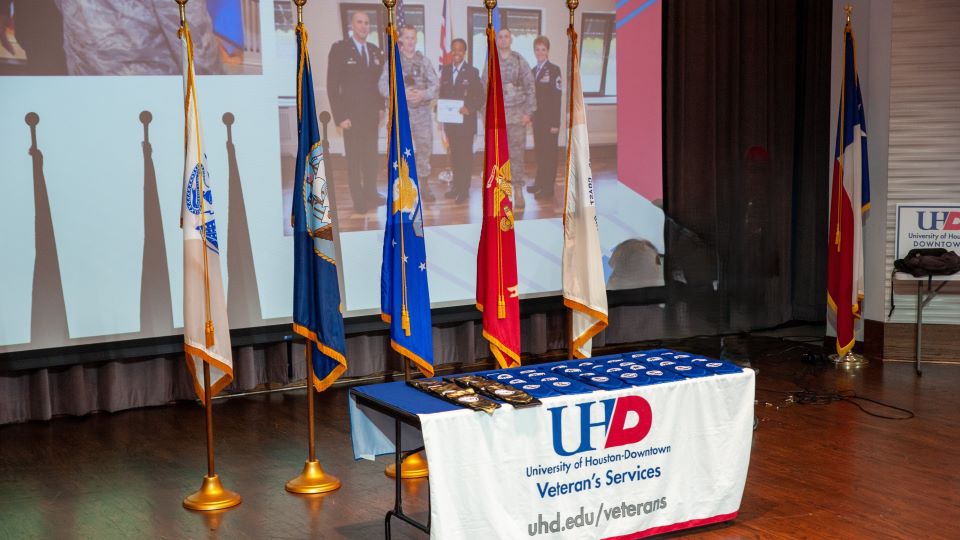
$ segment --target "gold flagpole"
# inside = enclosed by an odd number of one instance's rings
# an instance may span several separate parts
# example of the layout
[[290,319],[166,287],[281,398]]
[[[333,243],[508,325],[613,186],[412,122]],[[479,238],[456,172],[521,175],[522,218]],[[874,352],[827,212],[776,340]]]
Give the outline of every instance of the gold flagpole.
[[[827,356],[837,368],[852,369],[863,367],[869,363],[868,358],[851,350],[842,356],[836,353]],[[852,6],[848,4],[843,7],[845,15],[844,38],[844,44],[842,51],[844,62],[846,58],[846,32],[852,32]],[[842,189],[842,174],[841,177],[841,186],[837,198],[837,212],[836,249],[840,251],[840,224],[841,220],[840,203],[841,198],[839,194]],[[841,171],[843,166],[844,139],[843,128],[843,120],[841,119],[840,135],[841,139],[837,142],[840,149]],[[844,67],[841,84],[841,110],[845,107],[843,92],[845,88],[846,67]],[[855,211],[854,219],[862,219],[861,215]]]
[[[497,268],[497,287],[498,291],[497,308],[497,319],[506,319],[506,306],[504,294],[502,255],[502,231],[499,225],[495,229],[496,234],[498,263]],[[484,0],[484,4],[487,11],[487,24],[488,50],[490,36],[493,31],[493,11],[497,6],[497,0]],[[497,175],[504,174],[505,178],[509,176],[510,167],[506,167],[507,173],[502,173],[499,150],[499,131],[494,140],[495,146],[495,163]],[[487,61],[488,67],[488,86],[492,84],[501,85],[500,79],[494,80],[493,62],[499,60],[492,58],[488,55]],[[505,194],[511,201],[517,201],[519,207],[522,195],[522,188],[514,189],[512,195]],[[501,211],[500,201],[495,194],[493,216],[498,217]],[[500,358],[498,351],[494,355]],[[497,130],[501,127],[497,124]],[[524,171],[520,171],[521,176]],[[509,158],[507,164],[510,164]],[[495,118],[499,115],[495,114]]]
[[[232,507],[240,504],[242,500],[239,494],[224,488],[218,476],[215,472],[213,441],[213,415],[209,363],[203,361],[205,420],[206,428],[207,462],[208,471],[204,478],[200,489],[184,499],[182,504],[185,508],[202,511],[219,510]],[[187,0],[175,0],[179,6],[180,26],[185,40],[190,44],[190,38],[188,32],[185,11]],[[207,323],[206,336],[207,346],[212,345],[212,323],[210,319],[209,296],[209,283],[205,279],[205,287]],[[200,192],[203,193],[203,174],[201,171],[200,180]],[[206,246],[202,244],[203,253],[206,258]],[[189,101],[185,105],[189,112]],[[205,219],[201,210],[201,220]],[[192,88],[187,90],[192,93]],[[201,224],[205,227],[203,220]]]
[[[566,173],[568,177],[566,181],[568,184],[570,171],[569,168],[569,150],[571,143],[573,128],[573,101],[574,77],[579,75],[572,72],[575,66],[573,64],[573,55],[577,54],[576,47],[577,45],[575,37],[575,11],[579,4],[579,0],[565,0],[569,11],[569,21],[568,32],[571,36],[572,43],[571,58],[571,72],[568,76],[570,80],[570,89],[568,97],[569,102],[568,119],[568,149]],[[573,325],[573,308],[567,308],[566,319],[568,335],[568,354],[571,359],[576,357],[574,345],[575,339]],[[566,202],[567,192],[564,195],[564,220],[566,217]]]
[[[422,478],[428,476],[429,472],[426,457],[423,451],[419,451],[402,458],[400,477],[404,479]],[[395,30],[395,11],[396,0],[382,0],[388,14],[388,23],[386,34],[390,37]],[[394,79],[394,73],[391,73],[391,104],[390,111],[392,123],[396,121],[397,107],[397,98],[396,91],[393,85],[403,83]],[[406,309],[406,296],[404,292],[403,299],[403,315],[401,323],[408,336],[410,329]],[[409,361],[405,356],[400,355],[404,369],[404,379],[408,381],[411,377]],[[389,56],[389,65],[394,63],[393,38],[387,37],[388,50],[386,52]],[[395,478],[397,474],[396,469],[396,464],[389,464],[384,471],[388,477]],[[401,201],[401,225],[400,230],[403,235],[402,220],[403,205]],[[402,197],[403,190],[398,190]],[[401,235],[401,247],[403,244],[403,239]],[[405,264],[400,267],[405,270]],[[394,64],[393,69],[397,69]]]
[[[305,356],[307,371],[308,432],[308,458],[300,475],[286,482],[285,489],[291,493],[304,494],[317,494],[338,490],[341,486],[340,480],[324,471],[320,463],[316,458],[315,439],[315,389],[314,385],[315,375],[312,360],[312,342],[306,341]],[[304,30],[302,11],[307,0],[292,0],[297,8],[297,30],[305,32],[301,36],[301,47],[306,47],[305,28]],[[297,85],[303,84],[301,79]],[[302,55],[301,61],[306,56]]]
[[[223,487],[214,467],[213,430],[212,400],[210,394],[210,368],[208,363],[204,362],[203,366],[204,376],[204,387],[206,426],[207,458],[208,471],[202,482],[201,489],[183,499],[183,506],[188,509],[202,511],[219,510],[232,507],[240,504],[242,500],[240,495]],[[188,0],[182,0],[184,4]],[[181,0],[177,0],[179,4]]]
[[[315,394],[314,381],[315,377],[312,362],[312,345],[309,341],[306,343],[307,385],[308,411],[308,459],[305,463],[302,473],[285,484],[285,489],[291,493],[306,494],[313,494],[324,493],[337,490],[341,487],[341,482],[335,477],[324,472],[320,462],[316,459],[315,442]],[[305,2],[305,0],[293,0],[297,2]]]

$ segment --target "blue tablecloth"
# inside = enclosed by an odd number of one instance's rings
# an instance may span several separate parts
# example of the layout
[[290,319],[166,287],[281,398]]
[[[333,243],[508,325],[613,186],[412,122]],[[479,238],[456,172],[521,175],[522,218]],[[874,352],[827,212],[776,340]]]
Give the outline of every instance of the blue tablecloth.
[[[503,369],[488,370],[472,373],[524,389],[535,397],[547,397],[555,395],[571,395],[619,388],[623,385],[612,386],[609,382],[595,382],[589,374],[622,381],[633,386],[643,386],[706,376],[711,376],[742,372],[741,368],[728,362],[690,353],[665,349],[647,350],[582,359],[575,359]],[[362,394],[414,415],[431,414],[459,410],[463,408],[407,385],[404,381],[358,386],[350,391]],[[621,378],[628,372],[639,376],[639,378]],[[620,371],[612,373],[608,369],[612,367],[619,367]],[[688,371],[677,371],[678,366],[689,367]],[[543,382],[543,378],[554,378],[557,380]],[[535,383],[539,388],[524,388]],[[630,369],[634,365],[643,369]],[[556,386],[557,381],[564,386]]]

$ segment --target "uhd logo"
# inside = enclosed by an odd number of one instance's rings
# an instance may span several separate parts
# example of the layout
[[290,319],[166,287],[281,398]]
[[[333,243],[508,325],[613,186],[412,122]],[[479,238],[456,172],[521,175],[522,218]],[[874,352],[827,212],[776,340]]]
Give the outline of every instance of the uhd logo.
[[[652,423],[652,411],[649,403],[641,396],[626,396],[618,398],[577,404],[575,408],[566,406],[550,408],[554,451],[561,456],[568,456],[583,452],[595,450],[594,440],[602,440],[602,448],[610,448],[632,444],[640,441],[649,433]],[[580,443],[575,449],[567,450],[564,446],[564,429],[563,424],[564,414],[578,417],[579,423],[578,437]],[[595,422],[591,420],[591,411],[603,412],[603,419]]]
[[960,212],[952,211],[917,211],[917,222],[919,229],[927,231],[934,230],[960,230]]

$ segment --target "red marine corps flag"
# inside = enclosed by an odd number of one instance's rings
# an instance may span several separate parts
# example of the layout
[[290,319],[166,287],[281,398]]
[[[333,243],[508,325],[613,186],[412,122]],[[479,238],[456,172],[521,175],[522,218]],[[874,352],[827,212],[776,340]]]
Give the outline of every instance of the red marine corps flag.
[[477,308],[483,312],[483,335],[490,343],[491,350],[501,368],[520,364],[520,338],[518,284],[512,198],[513,194],[499,60],[493,27],[488,25],[487,32],[488,41],[487,70],[489,76],[485,128],[485,161],[483,181],[483,217],[477,263]]
[[869,180],[865,115],[855,63],[854,39],[848,12],[844,36],[844,69],[832,181],[828,251],[828,303],[836,318],[836,352],[842,359],[852,348],[855,341],[855,319],[862,317],[861,303],[864,294],[862,220],[870,205]]

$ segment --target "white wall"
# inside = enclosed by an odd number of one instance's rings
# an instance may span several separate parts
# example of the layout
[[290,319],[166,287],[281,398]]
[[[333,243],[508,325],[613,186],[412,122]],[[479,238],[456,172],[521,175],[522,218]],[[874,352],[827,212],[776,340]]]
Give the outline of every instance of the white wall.
[[[928,203],[943,204],[960,202],[960,3],[953,0],[896,0],[893,4],[890,113],[889,175],[885,252],[886,257],[885,273],[889,275],[895,255],[896,204],[901,203]],[[923,310],[924,323],[960,324],[960,297],[953,288],[951,294],[942,294],[934,298]],[[908,293],[896,297],[897,308],[890,322],[915,322],[916,290],[910,283],[903,290]],[[883,297],[889,301],[889,287]]]

